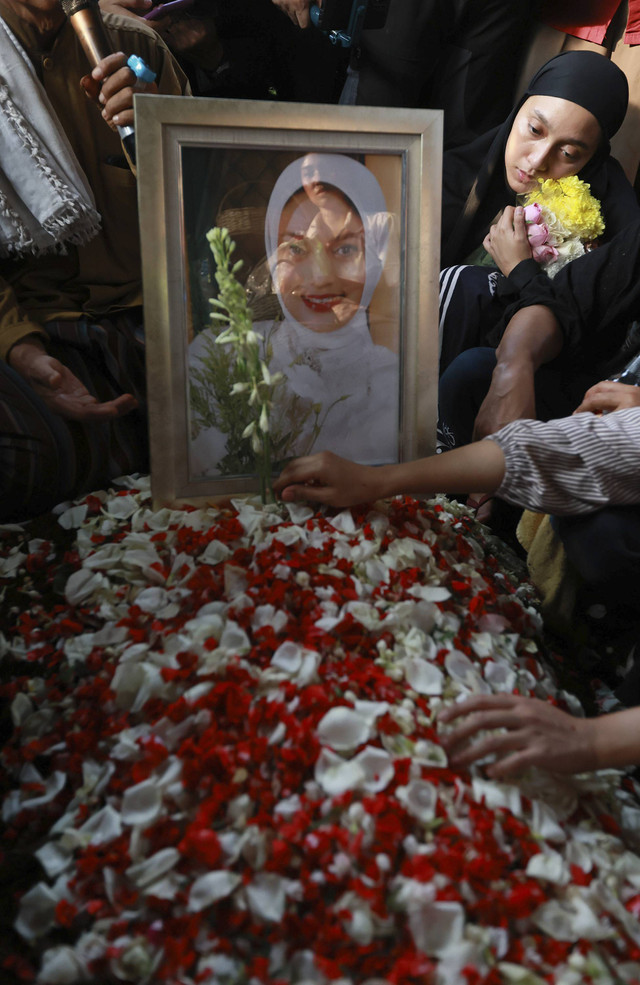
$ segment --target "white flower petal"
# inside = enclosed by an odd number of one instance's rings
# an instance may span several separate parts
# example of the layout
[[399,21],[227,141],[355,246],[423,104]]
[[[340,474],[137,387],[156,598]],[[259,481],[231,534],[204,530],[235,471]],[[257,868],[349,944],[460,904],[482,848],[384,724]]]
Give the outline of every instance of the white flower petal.
[[412,781],[405,787],[397,787],[396,795],[406,807],[408,812],[422,822],[427,823],[435,817],[438,795],[435,787],[427,781],[417,779]]
[[143,825],[147,826],[157,819],[162,809],[162,795],[159,786],[152,780],[146,780],[127,789],[123,796],[121,811],[122,822],[131,825]]
[[216,870],[205,874],[194,882],[189,893],[188,910],[192,912],[198,912],[219,900],[231,895],[242,881],[241,876],[236,873],[225,870]]
[[246,894],[250,909],[256,918],[272,922],[279,923],[284,915],[286,901],[285,880],[281,877],[274,873],[259,873],[246,888]]
[[568,868],[565,864],[561,855],[557,852],[548,849],[547,851],[540,852],[530,858],[526,870],[526,874],[532,877],[545,880],[558,885],[566,885],[570,880],[570,874]]
[[150,613],[156,613],[167,605],[169,596],[167,590],[161,587],[157,586],[143,589],[135,598],[135,605],[143,611]]
[[370,736],[370,726],[365,716],[350,708],[342,706],[338,706],[329,710],[318,723],[317,730],[318,737],[321,743],[334,749],[346,751],[355,748],[365,742]]
[[98,845],[106,843],[119,837],[122,832],[122,827],[120,813],[108,805],[87,820],[78,830],[81,835],[85,837],[89,844]]
[[146,887],[167,873],[176,865],[180,858],[180,853],[174,847],[168,847],[157,852],[153,855],[141,862],[130,866],[125,873],[140,887]]
[[77,982],[86,980],[88,973],[87,967],[79,958],[72,947],[66,946],[57,946],[44,952],[37,980],[48,985],[73,985]]
[[362,767],[355,761],[346,761],[328,749],[323,748],[316,763],[315,772],[315,778],[325,792],[331,796],[338,796],[350,790],[356,789],[362,784],[365,775]]
[[85,568],[81,568],[73,573],[68,579],[65,588],[65,596],[68,603],[73,606],[78,604],[84,600],[97,593],[108,583],[104,576],[98,572],[94,572],[90,571]]
[[367,746],[351,761],[360,768],[363,774],[361,785],[368,793],[377,792],[385,788],[394,777],[394,769],[392,759],[387,751],[377,747]]
[[14,925],[16,930],[25,940],[32,942],[47,933],[55,923],[55,907],[59,901],[58,897],[49,886],[41,882],[25,893],[21,898],[19,913]]
[[441,695],[443,690],[444,675],[436,665],[419,657],[412,657],[405,662],[404,667],[405,677],[410,687],[418,693],[429,695]]
[[409,907],[409,924],[417,948],[430,956],[437,956],[460,944],[464,930],[465,920],[465,912],[463,907],[458,903],[451,901],[433,901]]

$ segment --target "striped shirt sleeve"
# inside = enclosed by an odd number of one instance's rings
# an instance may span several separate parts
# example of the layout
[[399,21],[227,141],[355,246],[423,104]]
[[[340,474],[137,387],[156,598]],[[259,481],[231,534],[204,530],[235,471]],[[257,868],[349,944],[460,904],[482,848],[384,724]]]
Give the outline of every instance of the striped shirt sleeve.
[[486,439],[496,441],[505,455],[505,476],[496,494],[510,503],[535,511],[561,515],[586,514],[610,505],[629,505],[640,503],[640,407],[633,407],[600,416],[586,413],[548,422],[517,420]]

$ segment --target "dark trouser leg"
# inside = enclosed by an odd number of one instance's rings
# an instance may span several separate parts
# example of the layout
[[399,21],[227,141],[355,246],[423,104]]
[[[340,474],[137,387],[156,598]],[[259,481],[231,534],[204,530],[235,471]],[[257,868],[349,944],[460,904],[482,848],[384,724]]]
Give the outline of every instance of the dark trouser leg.
[[634,665],[616,692],[625,704],[640,704],[640,506],[606,508],[588,516],[574,517],[554,517],[553,524],[563,544],[567,557],[583,581],[577,604],[591,635],[590,645],[602,658],[602,673],[613,672],[617,664],[623,666],[632,646],[636,645]]
[[469,265],[458,265],[441,270],[439,280],[439,326],[440,348],[439,373],[443,373],[454,359],[462,352],[482,345],[488,334],[503,317],[505,305],[494,293],[499,280],[503,277],[497,270],[489,267]]
[[433,104],[445,108],[445,148],[460,145],[502,123],[513,107],[516,84],[521,65],[524,43],[533,25],[532,0],[467,0],[453,39],[441,70],[434,79],[432,92]]
[[618,506],[604,509],[588,516],[558,517],[554,519],[554,525],[565,549],[567,556],[591,592],[601,600],[603,604],[611,607],[628,606],[635,608],[640,620],[640,508],[636,506]]
[[390,0],[385,26],[378,29],[364,31],[361,38],[359,59],[356,52],[354,61],[359,73],[357,96],[356,102],[361,105],[431,107],[430,86],[436,74],[440,57],[454,28],[458,11],[463,5],[462,0]]
[[398,106],[440,108],[445,110],[445,147],[458,145],[482,133],[503,120],[511,109],[515,81],[519,67],[521,46],[531,21],[531,0],[391,0],[385,28],[362,32],[360,57],[354,61],[360,73],[356,102],[362,105]]
[[57,503],[69,497],[76,483],[77,466],[74,442],[68,422],[50,412],[28,384],[5,363],[0,363],[0,522],[15,520],[43,513]]

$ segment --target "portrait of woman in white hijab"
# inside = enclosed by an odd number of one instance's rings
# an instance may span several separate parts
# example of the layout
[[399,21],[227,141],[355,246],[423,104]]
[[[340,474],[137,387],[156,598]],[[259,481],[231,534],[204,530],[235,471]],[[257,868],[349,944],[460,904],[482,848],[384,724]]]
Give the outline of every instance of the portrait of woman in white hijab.
[[[398,354],[385,345],[375,344],[371,334],[369,306],[387,259],[392,221],[378,180],[368,168],[347,155],[311,153],[292,162],[278,176],[270,196],[265,218],[265,248],[272,284],[282,310],[282,320],[255,323],[255,330],[263,338],[264,356],[271,372],[281,372],[286,380],[279,389],[272,412],[272,430],[278,460],[325,449],[370,464],[396,461],[398,456],[400,371]],[[202,428],[192,435],[190,457],[192,475],[229,474],[229,437],[220,426]],[[211,329],[204,329],[188,347],[191,372],[201,376],[211,344]]]

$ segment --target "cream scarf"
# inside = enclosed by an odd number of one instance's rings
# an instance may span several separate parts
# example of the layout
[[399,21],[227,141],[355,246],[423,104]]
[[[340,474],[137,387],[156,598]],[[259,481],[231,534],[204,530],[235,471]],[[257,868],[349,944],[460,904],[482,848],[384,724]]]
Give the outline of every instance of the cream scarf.
[[100,219],[90,187],[48,98],[26,54],[4,21],[0,16],[0,256],[38,255],[51,252],[66,252],[67,244],[82,245],[99,232]]

